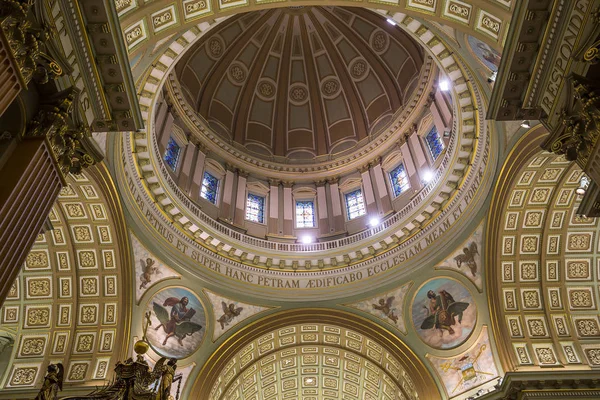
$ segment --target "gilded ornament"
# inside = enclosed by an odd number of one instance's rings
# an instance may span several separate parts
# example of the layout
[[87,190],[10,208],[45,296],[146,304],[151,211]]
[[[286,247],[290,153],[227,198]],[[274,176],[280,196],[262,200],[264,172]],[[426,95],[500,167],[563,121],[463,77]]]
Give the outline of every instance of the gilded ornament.
[[557,361],[554,355],[554,352],[549,348],[536,348],[535,350],[538,358],[541,364],[556,364]]
[[23,386],[32,385],[37,374],[38,368],[36,367],[27,367],[23,368],[16,368],[11,379],[10,384],[12,386]]

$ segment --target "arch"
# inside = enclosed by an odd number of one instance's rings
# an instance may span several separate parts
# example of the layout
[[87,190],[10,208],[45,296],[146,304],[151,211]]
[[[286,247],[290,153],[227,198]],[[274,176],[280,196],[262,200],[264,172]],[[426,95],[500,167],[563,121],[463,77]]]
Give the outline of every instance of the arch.
[[575,193],[581,174],[579,168],[562,157],[541,151],[539,145],[548,133],[540,124],[522,137],[513,150],[497,182],[503,182],[502,186],[496,187],[489,214],[486,238],[486,263],[489,267],[486,282],[491,319],[497,342],[501,362],[505,371],[532,370],[549,367],[561,367],[580,370],[600,366],[600,321],[598,317],[598,278],[594,271],[597,267],[598,237],[600,230],[599,221],[577,216],[579,201]]
[[11,287],[7,299],[0,310],[0,324],[14,333],[14,351],[1,386],[3,391],[27,389],[39,385],[49,362],[62,362],[65,367],[65,382],[74,386],[92,386],[110,377],[113,363],[126,357],[128,351],[134,286],[128,233],[120,200],[105,164],[101,162],[78,175],[69,175],[49,216],[49,223],[45,231],[39,234],[21,272]]
[[[267,316],[250,324],[229,338],[209,357],[196,379],[191,391],[200,399],[218,399],[223,392],[223,387],[232,388],[231,384],[251,365],[250,361],[265,360],[276,355],[279,351],[294,347],[315,348],[324,346],[333,350],[330,354],[335,355],[335,351],[348,351],[357,358],[363,358],[387,372],[388,376],[395,380],[396,387],[411,399],[425,399],[432,400],[441,398],[434,380],[421,361],[399,337],[371,321],[348,312],[328,309],[307,309],[284,311]],[[245,357],[243,361],[240,356]]]

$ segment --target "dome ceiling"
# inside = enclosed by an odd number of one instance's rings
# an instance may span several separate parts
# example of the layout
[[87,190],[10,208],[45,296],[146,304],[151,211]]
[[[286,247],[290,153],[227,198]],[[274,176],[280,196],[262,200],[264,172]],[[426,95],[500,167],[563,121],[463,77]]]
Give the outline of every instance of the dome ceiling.
[[300,160],[339,153],[355,148],[370,135],[374,135],[390,123],[395,112],[402,109],[417,83],[423,60],[421,49],[408,35],[379,16],[367,10],[335,7],[296,7],[261,11],[233,17],[210,32],[176,67],[176,72],[188,100],[214,131],[228,141],[233,141],[255,155],[266,157],[276,156]]

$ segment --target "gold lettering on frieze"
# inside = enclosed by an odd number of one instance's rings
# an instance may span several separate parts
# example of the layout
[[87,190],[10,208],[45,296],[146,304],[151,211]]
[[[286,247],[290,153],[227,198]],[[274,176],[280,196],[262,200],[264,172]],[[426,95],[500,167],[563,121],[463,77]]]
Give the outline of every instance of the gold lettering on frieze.
[[577,0],[574,5],[563,36],[561,41],[556,47],[556,56],[551,65],[551,71],[548,75],[547,85],[541,101],[541,107],[548,115],[556,105],[555,103],[559,95],[559,90],[562,86],[565,74],[569,67],[571,62],[573,50],[578,42],[578,36],[582,26],[584,18],[589,8],[590,0]]

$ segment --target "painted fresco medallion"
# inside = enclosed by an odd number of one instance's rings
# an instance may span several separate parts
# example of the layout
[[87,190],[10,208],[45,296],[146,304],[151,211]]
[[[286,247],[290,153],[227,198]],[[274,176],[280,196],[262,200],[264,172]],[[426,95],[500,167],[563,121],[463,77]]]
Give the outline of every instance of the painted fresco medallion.
[[468,35],[467,40],[470,48],[472,52],[482,64],[492,71],[497,71],[499,67],[501,58],[501,54],[494,49],[493,49],[487,44],[472,36]]
[[415,295],[412,306],[412,318],[415,329],[422,340],[430,346],[439,349],[449,349],[460,345],[466,341],[475,327],[477,316],[476,305],[468,289],[459,282],[448,278],[441,278],[432,280],[424,284]]
[[184,358],[195,352],[201,344],[206,331],[206,316],[204,308],[197,295],[187,289],[180,287],[170,287],[163,290],[154,295],[147,305],[146,312],[150,312],[150,319],[151,325],[147,331],[147,337],[150,344],[155,351],[161,355],[167,357]]

